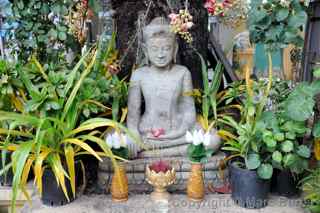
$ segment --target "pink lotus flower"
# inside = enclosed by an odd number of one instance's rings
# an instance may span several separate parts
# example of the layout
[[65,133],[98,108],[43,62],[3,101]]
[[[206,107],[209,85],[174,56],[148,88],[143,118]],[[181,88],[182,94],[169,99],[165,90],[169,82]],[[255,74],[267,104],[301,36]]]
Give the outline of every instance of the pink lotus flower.
[[166,162],[161,160],[156,162],[155,162],[149,167],[151,170],[156,172],[157,173],[162,172],[164,173],[172,169],[172,167]]
[[153,136],[157,138],[160,137],[160,136],[165,134],[165,130],[162,128],[158,128],[160,129],[151,129],[151,132]]

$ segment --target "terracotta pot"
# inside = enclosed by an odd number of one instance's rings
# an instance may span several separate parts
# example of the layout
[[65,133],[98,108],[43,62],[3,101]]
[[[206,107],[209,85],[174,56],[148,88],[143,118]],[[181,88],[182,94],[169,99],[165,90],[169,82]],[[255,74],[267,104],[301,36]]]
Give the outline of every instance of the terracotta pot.
[[112,178],[111,189],[112,200],[116,202],[120,202],[127,201],[128,199],[128,180],[126,172],[125,164],[123,163],[118,163],[117,167],[114,170],[114,174]]
[[195,201],[201,201],[204,199],[205,191],[203,175],[202,168],[202,164],[200,163],[192,163],[191,168],[191,170],[187,185],[187,195],[190,200]]

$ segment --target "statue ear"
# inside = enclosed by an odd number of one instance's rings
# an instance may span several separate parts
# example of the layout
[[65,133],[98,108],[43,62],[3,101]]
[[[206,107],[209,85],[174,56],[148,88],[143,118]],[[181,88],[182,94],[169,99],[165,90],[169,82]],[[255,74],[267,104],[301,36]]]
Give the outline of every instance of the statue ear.
[[177,40],[174,45],[174,49],[173,62],[175,65],[177,62],[177,57],[179,46]]

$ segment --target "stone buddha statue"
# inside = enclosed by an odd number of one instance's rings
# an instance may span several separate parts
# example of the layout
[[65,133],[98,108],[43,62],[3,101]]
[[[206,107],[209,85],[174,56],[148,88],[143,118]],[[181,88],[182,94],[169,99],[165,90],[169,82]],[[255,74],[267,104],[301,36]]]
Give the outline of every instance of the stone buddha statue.
[[[178,47],[175,35],[170,29],[170,26],[164,18],[155,18],[152,22],[143,29],[143,43],[145,55],[148,61],[146,65],[132,72],[129,88],[127,126],[129,130],[138,135],[145,146],[134,143],[128,144],[131,160],[126,164],[130,190],[144,192],[150,190],[150,185],[145,182],[145,171],[146,165],[150,164],[160,158],[169,162],[177,170],[177,184],[170,189],[179,191],[185,189],[190,169],[190,163],[187,157],[187,149],[188,143],[185,138],[186,131],[201,127],[196,122],[196,114],[195,105],[193,97],[184,94],[193,90],[193,86],[190,72],[185,66],[177,65],[175,59],[177,53]],[[220,152],[215,154],[204,166],[204,176],[206,183],[218,181],[218,169],[220,160],[224,158],[224,154]],[[98,184],[101,189],[105,191],[105,186],[109,186],[112,172],[112,163],[108,159],[99,163]],[[213,129],[212,134],[212,148],[217,151],[220,145],[219,139]]]
[[[158,17],[143,29],[142,35],[144,52],[148,60],[147,65],[133,71],[130,81],[129,87],[128,108],[127,127],[132,131],[138,135],[150,150],[142,150],[138,145],[132,144],[129,148],[132,157],[153,157],[156,155],[164,157],[173,156],[186,156],[187,148],[188,144],[185,139],[186,131],[195,128],[196,120],[196,116],[195,105],[193,97],[184,95],[188,92],[192,92],[193,88],[190,71],[184,66],[175,64],[175,60],[178,49],[175,33],[172,32],[169,24],[164,18]],[[145,110],[141,114],[141,108]]]

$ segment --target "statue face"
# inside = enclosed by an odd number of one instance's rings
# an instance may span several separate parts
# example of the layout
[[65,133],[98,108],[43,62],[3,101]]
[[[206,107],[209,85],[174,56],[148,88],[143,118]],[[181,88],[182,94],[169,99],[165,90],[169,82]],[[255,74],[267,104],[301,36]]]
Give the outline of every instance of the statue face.
[[163,37],[164,38],[154,38],[150,39],[147,43],[147,54],[152,65],[158,68],[165,68],[171,64],[175,53],[174,42],[172,39],[167,38]]

